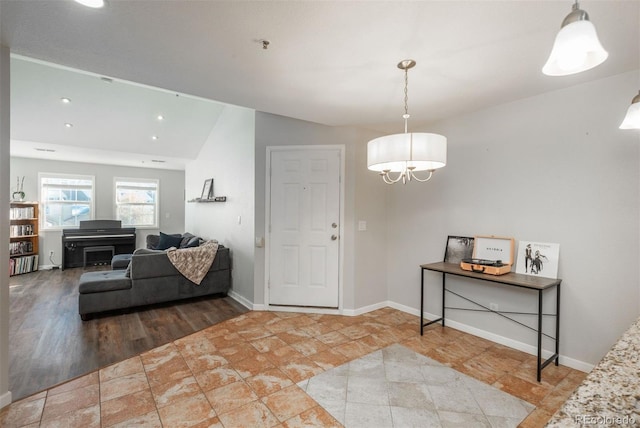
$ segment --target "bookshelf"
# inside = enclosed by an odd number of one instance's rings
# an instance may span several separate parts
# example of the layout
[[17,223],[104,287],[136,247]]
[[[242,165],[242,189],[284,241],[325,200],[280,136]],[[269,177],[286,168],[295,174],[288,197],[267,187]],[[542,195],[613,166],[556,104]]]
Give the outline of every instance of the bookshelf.
[[39,235],[39,206],[37,202],[10,202],[10,234],[9,251],[10,255],[9,266],[9,272],[10,276],[37,271],[38,269]]

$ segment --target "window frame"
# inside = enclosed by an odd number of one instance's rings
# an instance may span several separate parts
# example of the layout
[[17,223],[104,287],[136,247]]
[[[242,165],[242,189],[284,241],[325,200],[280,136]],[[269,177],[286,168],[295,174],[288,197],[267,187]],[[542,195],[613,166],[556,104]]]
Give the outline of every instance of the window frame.
[[38,199],[40,206],[41,213],[40,224],[40,230],[45,232],[48,231],[59,231],[65,229],[70,229],[79,228],[79,225],[67,225],[47,226],[46,215],[47,206],[61,201],[51,201],[44,199],[44,185],[43,180],[48,179],[64,179],[87,180],[91,180],[91,191],[89,220],[95,220],[95,214],[96,184],[95,176],[91,175],[81,174],[53,173],[45,172],[38,172]]
[[[113,182],[113,201],[114,219],[119,220],[123,220],[118,217],[119,213],[119,205],[154,205],[154,225],[131,225],[122,223],[122,227],[134,227],[137,229],[157,229],[161,226],[159,225],[160,215],[159,216],[160,209],[160,180],[155,178],[122,177],[114,177]],[[118,204],[118,182],[149,183],[155,184],[155,189],[156,195],[154,204],[141,204],[140,203],[132,204],[128,203],[124,204]]]

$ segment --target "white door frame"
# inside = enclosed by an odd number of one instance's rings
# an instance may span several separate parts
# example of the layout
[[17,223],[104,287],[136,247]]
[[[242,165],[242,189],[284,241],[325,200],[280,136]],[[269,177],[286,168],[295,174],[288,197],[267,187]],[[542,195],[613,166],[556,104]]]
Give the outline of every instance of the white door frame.
[[[265,306],[267,310],[331,314],[342,314],[343,310],[344,260],[344,222],[345,200],[345,145],[292,145],[288,146],[266,146],[265,194],[265,267],[264,286]],[[270,208],[271,200],[271,153],[278,151],[301,150],[305,151],[322,150],[328,149],[338,149],[340,152],[340,176],[339,183],[340,193],[339,234],[339,238],[338,299],[338,309],[332,309],[270,305],[269,283],[270,275],[270,242],[271,236],[270,225],[271,221],[270,216],[271,212]]]

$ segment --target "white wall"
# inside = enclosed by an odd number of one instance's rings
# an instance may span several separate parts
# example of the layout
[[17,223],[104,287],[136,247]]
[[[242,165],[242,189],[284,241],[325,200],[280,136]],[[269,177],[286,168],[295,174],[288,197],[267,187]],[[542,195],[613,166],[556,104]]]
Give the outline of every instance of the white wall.
[[[266,148],[270,146],[305,145],[345,145],[345,195],[343,244],[344,252],[343,283],[343,307],[347,313],[370,304],[386,301],[385,276],[386,267],[382,262],[384,249],[368,247],[371,242],[370,237],[384,232],[384,199],[375,197],[376,176],[361,167],[363,149],[362,144],[375,135],[347,127],[337,128],[261,112],[256,112],[255,162],[255,205],[256,209],[255,232],[257,237],[265,237],[265,188]],[[264,304],[265,264],[265,248],[258,248],[255,254],[255,278],[253,302],[257,304]],[[370,230],[366,232],[356,232],[356,221],[370,219]],[[371,191],[369,195],[359,193]]]
[[0,409],[11,403],[11,393],[9,389],[9,345],[8,341],[9,323],[9,280],[7,266],[9,255],[7,242],[9,242],[9,211],[10,189],[9,179],[10,151],[10,94],[9,49],[0,45],[0,184],[0,242],[6,243],[0,246],[0,259],[5,263],[0,275]]
[[[159,228],[140,228],[136,229],[137,241],[137,248],[145,247],[146,234],[157,234],[161,230],[166,233],[181,233],[184,229],[184,171],[168,170],[70,162],[53,161],[37,159],[12,157],[10,163],[11,185],[15,187],[15,176],[25,177],[24,188],[27,200],[38,201],[38,172],[89,175],[95,176],[95,219],[115,219],[114,202],[114,177],[159,179]],[[44,231],[40,228],[39,252],[41,265],[51,265],[49,258],[49,251],[54,251],[54,264],[61,264],[61,230],[51,231]]]
[[251,301],[253,297],[254,219],[254,152],[255,114],[253,110],[235,106],[227,105],[201,150],[196,160],[187,165],[185,173],[187,201],[201,196],[204,181],[209,178],[214,178],[214,192],[216,196],[227,196],[227,203],[186,203],[185,230],[207,239],[215,239],[230,249],[232,260],[232,284],[233,292]]
[[[639,170],[639,132],[617,129],[638,85],[640,72],[636,71],[495,107],[442,122],[429,129],[447,135],[449,143],[448,165],[429,182],[395,186],[388,190],[388,299],[418,309],[420,274],[418,264],[442,260],[446,235],[497,235],[514,237],[518,240],[560,243],[559,275],[562,279],[561,356],[594,365],[640,313],[639,238],[640,177]],[[503,287],[485,287],[476,283],[449,281],[484,303],[495,302],[504,310],[535,309],[535,294],[528,297],[521,292]],[[535,334],[511,325],[493,315],[448,311],[451,319],[508,338],[533,345]],[[430,274],[426,278],[430,284],[426,312],[440,314],[440,275]],[[552,312],[554,299],[546,299]]]

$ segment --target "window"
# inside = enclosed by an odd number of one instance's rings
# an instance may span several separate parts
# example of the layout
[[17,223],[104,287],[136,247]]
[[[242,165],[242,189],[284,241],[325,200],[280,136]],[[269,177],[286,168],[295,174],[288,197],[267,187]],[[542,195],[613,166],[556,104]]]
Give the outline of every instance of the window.
[[115,191],[116,219],[121,220],[123,227],[141,227],[158,228],[158,190],[159,184],[157,180],[141,179],[115,178]]
[[44,214],[42,218],[42,229],[59,229],[67,227],[78,227],[80,220],[93,220],[94,212],[94,184],[95,180],[93,176],[39,173],[40,197]]

